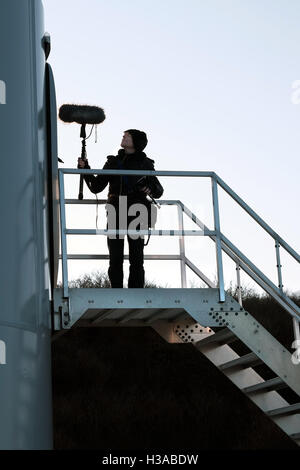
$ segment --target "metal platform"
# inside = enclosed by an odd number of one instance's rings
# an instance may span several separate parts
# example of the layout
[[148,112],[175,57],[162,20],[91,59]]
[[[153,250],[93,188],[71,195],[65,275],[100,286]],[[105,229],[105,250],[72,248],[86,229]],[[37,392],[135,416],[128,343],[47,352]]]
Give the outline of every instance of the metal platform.
[[219,290],[214,288],[176,289],[169,288],[161,289],[154,288],[138,289],[73,288],[68,290],[69,296],[66,300],[63,296],[63,289],[55,289],[54,296],[54,330],[67,329],[75,325],[80,326],[96,326],[111,325],[122,326],[131,320],[131,325],[148,326],[158,320],[173,322],[187,318],[195,320],[204,327],[208,327],[226,325],[226,318],[220,319],[219,314],[233,312],[239,313],[245,310],[232,297],[226,295],[225,302],[219,303]]

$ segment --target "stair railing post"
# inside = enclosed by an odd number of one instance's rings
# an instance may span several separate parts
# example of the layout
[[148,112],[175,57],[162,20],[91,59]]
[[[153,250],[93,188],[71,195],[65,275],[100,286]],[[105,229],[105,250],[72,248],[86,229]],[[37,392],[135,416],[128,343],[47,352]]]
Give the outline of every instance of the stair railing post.
[[[276,258],[277,265],[276,263],[278,278],[278,285],[279,289],[283,292],[282,273],[281,268],[282,268],[280,256],[280,245],[278,241],[279,240],[275,240]],[[299,321],[295,318],[293,316],[293,327],[294,337],[295,343],[297,347],[300,346],[300,336]]]
[[60,198],[59,196],[60,202],[60,218],[61,240],[62,264],[62,268],[63,290],[63,297],[68,299],[68,276],[67,253],[66,227],[65,203],[64,180],[64,174],[62,170],[59,170],[59,190]]
[[[180,258],[181,276],[181,285],[182,289],[187,287],[186,272],[186,268],[185,249],[185,245],[184,236],[180,234],[179,239]],[[179,229],[183,235],[184,228],[183,215],[182,205],[177,203]]]
[[278,279],[278,286],[281,291],[283,290],[282,277],[282,273],[281,269],[282,267],[280,259],[280,245],[278,241],[276,240],[275,240],[276,258],[277,266],[276,264],[277,269]]
[[294,316],[293,318],[293,325],[294,339],[293,346],[296,350],[297,357],[298,361],[298,364],[300,364],[300,333],[299,322]]
[[218,280],[219,296],[219,302],[225,302],[224,279],[223,271],[222,252],[221,244],[220,227],[219,207],[218,196],[218,187],[216,179],[216,176],[212,176],[212,197],[213,201],[214,221],[214,229],[216,233],[215,239],[216,247],[217,271]]
[[299,321],[295,318],[293,316],[293,321],[294,337],[295,341],[299,341],[298,342],[300,348],[300,336]]
[[238,263],[236,263],[237,281],[237,287],[238,297],[238,301],[241,307],[242,307],[242,302],[241,287],[240,270],[240,264]]

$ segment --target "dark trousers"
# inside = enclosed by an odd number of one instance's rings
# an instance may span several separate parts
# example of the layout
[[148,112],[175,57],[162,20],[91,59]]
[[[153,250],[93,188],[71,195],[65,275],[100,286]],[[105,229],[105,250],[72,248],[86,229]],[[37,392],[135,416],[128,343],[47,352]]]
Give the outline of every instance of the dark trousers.
[[[143,265],[144,261],[144,237],[141,237],[134,239],[127,235],[129,250],[129,269],[128,288],[144,288],[144,282],[145,274]],[[124,250],[124,245],[125,237],[120,239],[120,235],[116,235],[116,238],[107,237],[107,242],[109,253],[109,264],[108,275],[112,288],[123,288],[123,272]],[[116,229],[119,227],[118,219],[119,215],[118,208],[117,209]],[[128,226],[134,218],[129,216],[128,219]],[[140,225],[138,225],[137,230],[140,230]],[[109,227],[113,226],[112,221]]]
[[[143,249],[144,251],[144,238],[139,238],[135,240],[127,236],[129,248],[129,262],[130,264],[129,269],[128,288],[143,288],[145,275],[143,266],[144,258]],[[107,241],[110,259],[109,264],[108,274],[112,288],[123,288],[123,270],[124,248],[124,239],[113,239],[108,237]]]

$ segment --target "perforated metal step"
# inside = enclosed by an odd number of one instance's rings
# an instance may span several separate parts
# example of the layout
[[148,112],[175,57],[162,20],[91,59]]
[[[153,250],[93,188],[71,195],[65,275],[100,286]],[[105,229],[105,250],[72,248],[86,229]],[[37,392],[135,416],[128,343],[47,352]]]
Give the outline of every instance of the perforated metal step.
[[213,334],[197,343],[197,347],[201,349],[201,347],[208,345],[206,344],[211,344],[215,343],[216,345],[225,344],[229,344],[238,339],[228,328],[225,328]]

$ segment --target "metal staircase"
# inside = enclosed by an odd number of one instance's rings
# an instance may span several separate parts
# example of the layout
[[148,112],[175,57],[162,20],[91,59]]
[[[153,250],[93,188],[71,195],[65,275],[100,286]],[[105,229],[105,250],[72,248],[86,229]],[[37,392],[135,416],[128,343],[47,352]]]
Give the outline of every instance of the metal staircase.
[[[61,254],[63,282],[62,288],[53,289],[53,326],[55,331],[63,331],[75,326],[101,327],[110,326],[151,326],[168,342],[190,342],[209,359],[244,393],[296,442],[300,445],[300,342],[299,327],[300,309],[283,291],[280,257],[280,246],[299,263],[300,256],[213,172],[197,172],[110,170],[87,170],[59,169]],[[65,204],[96,204],[94,200],[84,200],[64,199],[64,175],[82,173],[201,177],[211,178],[214,215],[214,230],[210,230],[180,201],[158,201],[162,205],[177,205],[179,230],[151,230],[151,236],[178,236],[180,253],[176,255],[145,255],[145,259],[160,260],[179,260],[181,267],[181,289],[70,289],[68,283],[68,259],[108,259],[108,255],[67,255],[67,235],[108,235],[115,232],[111,230],[71,230],[66,227]],[[275,252],[278,277],[278,287],[266,276],[221,232],[219,215],[218,186],[226,191],[275,241]],[[242,305],[240,278],[240,269],[246,273],[287,311],[293,324],[295,350],[294,355],[280,344]],[[218,280],[216,285],[186,257],[184,239],[186,235],[210,237],[215,242]],[[222,250],[236,263],[238,296],[238,301],[224,291]],[[206,288],[186,288],[186,267],[190,268],[205,284]],[[291,405],[278,392],[283,388],[291,389],[299,400]],[[259,364],[265,364],[273,373],[273,378],[265,379],[255,370]],[[197,230],[184,230],[183,214],[187,215],[197,226]],[[251,351],[241,356],[233,346],[240,340]],[[106,200],[98,200],[98,204],[105,204]],[[118,233],[137,233],[129,230]],[[147,235],[147,230],[138,233]]]

